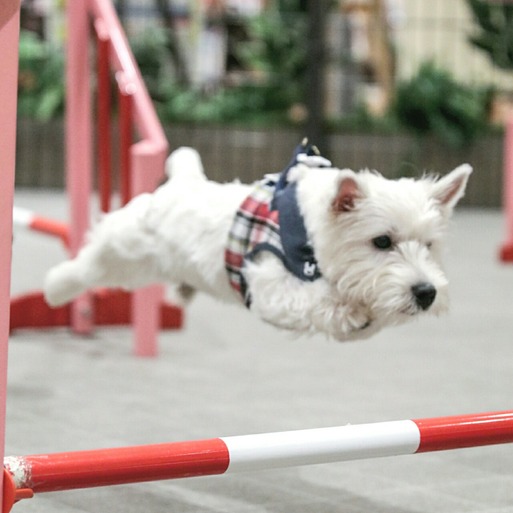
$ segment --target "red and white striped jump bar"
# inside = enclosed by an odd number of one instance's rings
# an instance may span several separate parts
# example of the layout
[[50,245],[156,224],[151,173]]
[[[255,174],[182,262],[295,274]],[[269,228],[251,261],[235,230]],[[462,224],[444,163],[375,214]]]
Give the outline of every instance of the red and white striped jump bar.
[[333,462],[464,448],[513,442],[513,411],[427,419],[398,421],[229,437],[144,446],[17,457],[9,457],[4,460],[4,513],[8,513],[14,502],[39,492],[45,492],[158,480],[181,478]]
[[64,245],[68,246],[69,236],[69,228],[67,224],[62,222],[40,216],[29,210],[19,207],[13,206],[13,227],[19,227],[43,233],[57,237],[61,239]]

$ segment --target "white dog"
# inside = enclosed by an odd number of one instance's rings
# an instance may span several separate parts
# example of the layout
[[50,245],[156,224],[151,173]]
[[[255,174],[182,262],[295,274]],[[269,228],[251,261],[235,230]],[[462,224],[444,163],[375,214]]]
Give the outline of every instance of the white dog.
[[336,169],[304,142],[296,151],[293,161],[281,175],[270,175],[253,186],[237,183],[221,184],[206,180],[198,153],[190,148],[179,148],[169,158],[166,167],[169,180],[153,193],[140,195],[123,208],[108,214],[93,229],[87,242],[75,258],[51,269],[46,278],[45,293],[48,303],[53,306],[64,304],[94,286],[132,289],[154,283],[175,283],[185,290],[198,289],[223,300],[244,303],[262,319],[278,327],[299,332],[322,332],[339,341],[366,338],[388,325],[398,324],[427,311],[438,314],[446,310],[448,303],[448,284],[440,264],[440,246],[451,212],[463,193],[472,168],[465,163],[441,179],[432,178],[388,180],[375,172]]

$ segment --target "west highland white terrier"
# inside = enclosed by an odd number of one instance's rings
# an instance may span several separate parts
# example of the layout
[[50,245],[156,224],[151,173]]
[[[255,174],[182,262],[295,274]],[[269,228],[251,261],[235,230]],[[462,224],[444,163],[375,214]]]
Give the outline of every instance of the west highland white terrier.
[[367,338],[386,326],[402,323],[424,312],[439,314],[448,307],[448,283],[440,263],[442,239],[454,207],[463,194],[472,168],[465,163],[442,178],[427,176],[417,180],[407,178],[388,180],[376,172],[335,168],[304,140],[296,150],[292,161],[282,173],[269,175],[252,186],[237,182],[222,184],[206,180],[199,154],[191,148],[180,148],[171,154],[165,167],[169,180],[154,192],[136,197],[124,207],[106,215],[92,230],[86,243],[74,259],[61,263],[49,271],[45,284],[46,301],[53,306],[62,305],[92,287],[119,287],[131,289],[155,283],[174,283],[183,291],[200,290],[222,300],[244,304],[264,320],[280,328],[301,333],[322,332],[339,341]]

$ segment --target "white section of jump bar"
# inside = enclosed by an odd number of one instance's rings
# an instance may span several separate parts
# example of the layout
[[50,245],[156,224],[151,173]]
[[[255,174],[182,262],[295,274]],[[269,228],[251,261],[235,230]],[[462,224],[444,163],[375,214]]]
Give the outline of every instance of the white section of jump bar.
[[378,457],[382,457],[416,453],[420,444],[420,432],[418,426],[410,420],[388,422],[282,432],[220,438],[225,442],[231,459],[227,472],[234,472],[335,462]]
[[13,225],[17,227],[22,227],[26,228],[30,227],[30,226],[34,219],[35,215],[32,211],[19,207],[13,206]]

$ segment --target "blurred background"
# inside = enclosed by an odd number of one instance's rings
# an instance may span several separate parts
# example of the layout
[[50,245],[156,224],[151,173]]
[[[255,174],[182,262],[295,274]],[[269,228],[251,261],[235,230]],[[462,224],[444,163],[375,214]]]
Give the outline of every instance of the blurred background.
[[[504,121],[513,114],[513,2],[505,0],[197,0],[119,0],[114,3],[173,149],[184,144],[196,147],[202,155],[208,176],[221,181],[237,178],[250,182],[269,172],[277,172],[285,166],[295,145],[306,135],[339,167],[373,168],[390,177],[419,175],[426,170],[444,173],[462,162],[469,162],[476,168],[464,201],[469,206],[496,207],[501,205]],[[65,0],[23,0],[20,48],[18,144],[16,181],[19,187],[62,188],[64,181],[63,147]]]

